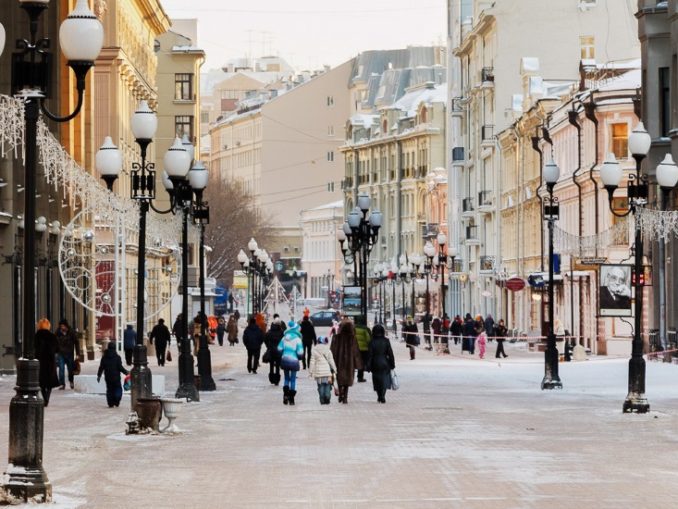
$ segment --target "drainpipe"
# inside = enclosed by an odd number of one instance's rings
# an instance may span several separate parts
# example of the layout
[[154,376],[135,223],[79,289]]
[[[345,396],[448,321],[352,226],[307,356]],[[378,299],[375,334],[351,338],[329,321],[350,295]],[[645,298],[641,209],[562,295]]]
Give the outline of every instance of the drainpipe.
[[[577,143],[578,160],[577,169],[573,172],[572,179],[573,183],[577,186],[578,192],[578,210],[579,214],[578,229],[580,239],[583,234],[583,220],[582,209],[583,205],[582,198],[582,187],[577,181],[578,173],[582,168],[582,149],[581,145],[582,139],[582,129],[578,119],[579,112],[575,109],[573,104],[573,109],[568,112],[568,120],[570,124],[574,126],[577,131]],[[572,330],[569,332],[573,335],[575,334],[574,327],[574,256],[571,257],[570,270],[571,312],[571,322]],[[583,287],[580,280],[579,289],[579,296],[580,300],[579,304],[580,322],[580,335],[583,334],[583,311],[582,307],[583,301]]]
[[403,253],[402,244],[402,212],[401,208],[402,198],[402,173],[403,169],[402,164],[402,142],[398,140],[396,141],[397,151],[397,160],[396,165],[397,169],[396,178],[396,195],[397,227],[396,237],[397,247],[397,253]]
[[[592,93],[590,102],[584,103],[585,112],[586,118],[594,124],[594,131],[595,149],[594,162],[589,171],[589,178],[594,188],[595,206],[595,234],[598,235],[600,230],[599,219],[599,188],[593,174],[594,169],[599,165],[599,123],[597,118],[595,112],[597,106]],[[596,315],[596,342],[604,333],[604,329],[600,320]],[[595,291],[597,295],[600,284],[599,279],[599,270],[594,270],[595,284]],[[597,259],[599,254],[597,245],[596,243],[595,256]],[[598,350],[596,343],[596,351]]]
[[[537,196],[541,199],[540,192],[542,184],[543,178],[543,152],[540,147],[540,139],[538,135],[531,138],[532,146],[533,150],[539,154],[540,185],[538,187],[536,191]],[[540,250],[541,254],[540,261],[540,268],[541,272],[544,272],[544,240],[543,227],[544,221],[543,212],[543,208],[544,207],[540,206],[540,221],[542,234],[540,237]]]

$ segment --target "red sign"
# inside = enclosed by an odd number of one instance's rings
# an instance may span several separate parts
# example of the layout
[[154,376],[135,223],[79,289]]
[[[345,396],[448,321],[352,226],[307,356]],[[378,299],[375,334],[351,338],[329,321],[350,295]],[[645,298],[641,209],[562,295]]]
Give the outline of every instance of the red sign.
[[505,281],[505,285],[508,290],[516,292],[524,289],[526,285],[525,281],[521,278],[517,277],[513,277]]

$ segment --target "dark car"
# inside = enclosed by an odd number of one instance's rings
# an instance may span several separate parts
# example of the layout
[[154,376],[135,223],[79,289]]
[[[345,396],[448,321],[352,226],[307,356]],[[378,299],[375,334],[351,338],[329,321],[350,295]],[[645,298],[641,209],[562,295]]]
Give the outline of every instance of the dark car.
[[322,311],[319,311],[310,315],[310,319],[314,326],[332,326],[334,321],[340,321],[340,312],[333,310],[326,310]]

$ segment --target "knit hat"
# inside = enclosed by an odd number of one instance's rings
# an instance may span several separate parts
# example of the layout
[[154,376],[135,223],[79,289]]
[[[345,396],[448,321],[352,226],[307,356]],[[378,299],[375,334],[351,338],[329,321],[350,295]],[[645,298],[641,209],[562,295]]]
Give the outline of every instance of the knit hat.
[[292,320],[290,320],[287,325],[288,326],[284,334],[287,337],[291,338],[296,336],[297,337],[301,338],[300,326],[295,322]]
[[329,342],[329,340],[327,336],[318,336],[317,339],[317,343],[320,344],[328,344]]

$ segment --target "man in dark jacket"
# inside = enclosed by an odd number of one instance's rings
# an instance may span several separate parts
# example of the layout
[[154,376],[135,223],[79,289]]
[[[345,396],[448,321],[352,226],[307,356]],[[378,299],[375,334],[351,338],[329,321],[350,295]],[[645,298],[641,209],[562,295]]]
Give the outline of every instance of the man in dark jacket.
[[300,329],[302,336],[302,341],[304,349],[304,356],[302,361],[304,371],[310,363],[312,347],[316,343],[317,339],[316,333],[313,325],[308,316],[304,316],[300,325]]
[[488,337],[488,341],[492,341],[495,336],[495,323],[493,318],[491,314],[488,314],[484,321],[484,328],[485,332]]
[[410,351],[410,360],[415,360],[415,348],[419,345],[420,341],[418,334],[418,328],[416,324],[413,320],[411,316],[407,316],[407,323],[403,326],[402,331],[406,344]]
[[456,315],[450,326],[450,334],[452,335],[455,345],[458,343],[462,334],[462,321],[460,316]]
[[171,337],[169,329],[164,323],[164,319],[160,318],[157,325],[152,329],[149,340],[152,345],[155,339],[155,347],[158,366],[165,366],[165,361],[166,350],[171,342]]
[[132,364],[134,347],[136,346],[137,335],[131,324],[128,324],[124,332],[123,339],[123,345],[125,356],[125,361],[128,366]]
[[257,324],[255,318],[251,317],[248,325],[243,334],[243,343],[247,350],[248,355],[247,366],[248,372],[256,375],[260,356],[261,347],[264,340],[264,335],[261,329]]
[[265,335],[264,339],[266,347],[266,353],[270,367],[269,374],[269,381],[271,384],[278,385],[280,381],[280,355],[277,348],[284,335],[280,319],[275,315],[269,330]]
[[97,381],[99,383],[103,372],[107,388],[106,395],[107,401],[109,408],[118,407],[122,396],[122,388],[120,380],[120,373],[127,375],[128,371],[123,367],[121,357],[117,354],[115,342],[111,341],[107,349],[101,359],[97,375]]
[[468,312],[465,317],[464,323],[462,329],[463,338],[462,351],[465,350],[469,351],[472,356],[474,353],[475,346],[476,328],[476,324],[469,312]]
[[74,380],[75,356],[80,354],[80,348],[74,332],[66,319],[61,319],[56,335],[58,342],[58,353],[57,357],[59,382],[61,391],[65,389],[65,369],[68,368],[68,378],[71,389],[74,389]]

